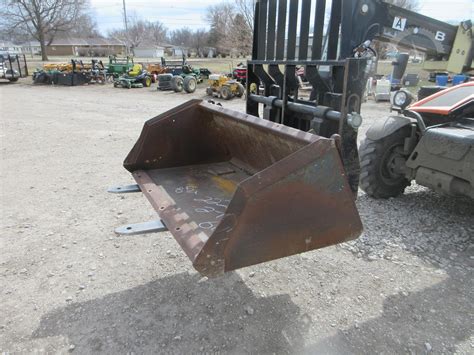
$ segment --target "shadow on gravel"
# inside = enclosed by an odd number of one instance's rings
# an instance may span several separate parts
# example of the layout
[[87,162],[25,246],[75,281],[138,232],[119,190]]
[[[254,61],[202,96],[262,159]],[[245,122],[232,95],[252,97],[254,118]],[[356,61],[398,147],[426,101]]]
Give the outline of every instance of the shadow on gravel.
[[355,325],[306,348],[304,354],[322,353],[327,354],[405,353],[425,354],[431,351],[435,353],[452,353],[456,351],[456,345],[469,340],[472,335],[474,287],[472,276],[472,249],[474,240],[472,220],[474,213],[474,202],[468,199],[443,196],[428,190],[422,190],[387,200],[376,200],[364,195],[359,197],[357,203],[364,222],[365,231],[363,236],[353,243],[357,248],[355,253],[360,253],[364,259],[370,254],[375,255],[379,252],[386,253],[394,244],[395,254],[402,249],[423,260],[447,275],[446,280],[417,292],[401,293],[387,297],[384,302],[382,315],[360,324]]
[[374,199],[364,195],[358,197],[357,204],[364,226],[363,236],[351,243],[358,248],[350,251],[360,253],[365,259],[370,254],[378,254],[383,257],[401,249],[406,250],[416,256],[438,267],[444,268],[449,264],[464,265],[466,260],[469,264],[469,255],[472,255],[474,243],[474,225],[472,221],[474,214],[474,201],[467,198],[457,198],[438,194],[427,189],[422,189],[413,193],[409,188],[407,193],[396,198],[388,199]]
[[233,273],[219,279],[199,282],[199,276],[183,273],[154,281],[141,286],[108,295],[102,298],[84,302],[75,303],[47,314],[42,318],[39,326],[32,336],[36,338],[63,336],[76,346],[75,351],[82,354],[101,352],[120,354],[134,352],[139,354],[165,352],[181,353],[214,352],[219,351],[239,353],[245,352],[266,353],[291,353],[303,344],[303,339],[311,320],[305,316],[301,316],[299,308],[293,303],[288,295],[280,295],[265,297],[256,296],[243,282],[237,274]]
[[410,293],[404,295],[400,293],[386,298],[381,316],[339,332],[334,336],[323,340],[306,348],[302,354],[314,354],[318,353],[331,354],[371,354],[388,353],[425,354],[431,351],[435,353],[456,353],[455,345],[468,340],[472,335],[472,325],[474,321],[472,310],[472,304],[474,285],[470,276],[463,273],[453,272],[447,280],[418,292]]

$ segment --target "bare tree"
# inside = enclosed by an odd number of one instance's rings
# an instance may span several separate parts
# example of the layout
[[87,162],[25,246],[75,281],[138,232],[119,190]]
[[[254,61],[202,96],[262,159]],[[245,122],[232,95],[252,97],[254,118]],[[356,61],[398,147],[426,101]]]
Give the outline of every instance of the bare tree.
[[197,56],[202,57],[204,54],[204,49],[207,45],[208,44],[209,32],[204,29],[198,29],[193,33],[192,38],[192,42],[193,42],[192,46],[195,50]]
[[193,33],[190,28],[185,27],[184,28],[172,31],[170,35],[170,40],[172,44],[184,47],[192,47],[193,43]]
[[212,6],[210,6],[207,11],[207,20],[210,25],[209,45],[215,47],[218,53],[225,54],[229,54],[234,45],[231,41],[230,36],[229,36],[235,14],[235,7],[229,3],[222,3]]
[[97,23],[91,15],[87,13],[83,13],[85,14],[80,15],[75,22],[75,24],[68,33],[70,35],[74,37],[85,38],[93,38],[102,37],[98,29]]
[[253,32],[251,27],[246,20],[243,14],[238,13],[234,16],[231,27],[231,30],[229,34],[229,38],[230,42],[234,44],[234,50],[238,52],[239,55],[246,55],[251,53]]
[[51,43],[54,38],[58,33],[67,31],[74,27],[77,20],[83,12],[87,4],[87,0],[1,0],[1,4],[0,17],[3,19],[2,24],[6,31],[14,32],[15,31],[26,32],[39,42],[41,47],[42,59],[47,60],[46,46]]
[[209,7],[207,13],[207,20],[211,27],[209,38],[209,45],[215,47],[220,54],[228,54],[232,52],[237,52],[245,55],[250,53],[252,42],[255,0],[236,0],[232,3],[228,2]]
[[238,13],[243,16],[244,21],[247,27],[251,29],[253,28],[254,22],[254,15],[256,0],[235,0],[235,6]]
[[167,33],[168,31],[166,27],[160,22],[159,21],[155,21],[147,24],[147,38],[151,40],[154,44],[161,44],[165,42],[167,37]]
[[127,44],[129,45],[132,51],[142,43],[145,38],[147,34],[147,22],[141,19],[136,16],[132,16],[129,21],[128,30],[125,34]]
[[129,18],[128,33],[123,29],[117,29],[110,31],[107,36],[118,39],[126,43],[131,48],[132,52],[144,42],[149,42],[155,45],[161,44],[166,40],[167,30],[163,24],[158,21],[154,22],[146,21],[134,15]]

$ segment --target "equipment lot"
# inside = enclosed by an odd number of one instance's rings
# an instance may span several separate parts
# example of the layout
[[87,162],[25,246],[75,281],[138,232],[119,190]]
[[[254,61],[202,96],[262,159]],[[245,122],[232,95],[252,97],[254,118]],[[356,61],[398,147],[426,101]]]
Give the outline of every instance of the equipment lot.
[[[158,92],[155,87],[132,90],[119,90],[109,86],[59,87],[32,85],[29,78],[12,85],[0,83],[0,99],[2,110],[0,185],[2,189],[0,255],[0,352],[34,351],[92,353],[185,353],[208,352],[239,353],[472,353],[474,349],[473,317],[474,205],[470,200],[445,197],[413,184],[400,199],[372,200],[361,193],[357,203],[365,228],[363,236],[356,241],[243,269],[212,280],[201,279],[170,233],[117,237],[113,231],[118,225],[156,219],[154,211],[141,194],[115,195],[105,193],[110,185],[134,182],[121,164],[141,130],[144,121],[192,98],[206,99],[204,84],[194,94]],[[388,104],[376,104],[370,101],[363,106],[364,124],[358,135],[360,139],[371,122],[388,114]],[[245,111],[245,99],[222,102],[228,108]]]

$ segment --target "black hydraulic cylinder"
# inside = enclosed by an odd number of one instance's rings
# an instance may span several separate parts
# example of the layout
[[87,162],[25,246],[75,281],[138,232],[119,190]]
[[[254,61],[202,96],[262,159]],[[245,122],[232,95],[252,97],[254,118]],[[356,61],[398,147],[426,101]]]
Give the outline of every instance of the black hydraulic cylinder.
[[[314,117],[323,118],[335,121],[339,121],[341,118],[341,112],[335,111],[328,107],[319,105],[320,106],[313,106],[292,102],[288,102],[286,106],[287,109],[294,112],[310,115]],[[274,96],[265,96],[250,94],[249,99],[255,102],[263,104],[269,106],[277,108],[282,108],[284,104],[283,100],[279,99]]]

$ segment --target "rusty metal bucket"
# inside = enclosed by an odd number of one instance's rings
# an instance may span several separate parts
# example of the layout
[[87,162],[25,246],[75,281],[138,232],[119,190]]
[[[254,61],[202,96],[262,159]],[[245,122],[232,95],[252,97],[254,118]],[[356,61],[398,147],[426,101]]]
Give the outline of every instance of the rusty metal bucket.
[[197,100],[192,100],[146,122],[138,140],[124,162],[124,167],[132,173],[134,178],[168,229],[191,260],[197,271],[206,276],[216,276],[228,271],[354,239],[360,235],[362,227],[353,196],[348,184],[335,140],[325,138]]

